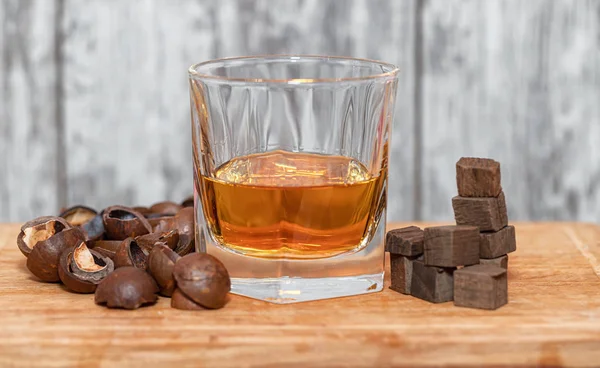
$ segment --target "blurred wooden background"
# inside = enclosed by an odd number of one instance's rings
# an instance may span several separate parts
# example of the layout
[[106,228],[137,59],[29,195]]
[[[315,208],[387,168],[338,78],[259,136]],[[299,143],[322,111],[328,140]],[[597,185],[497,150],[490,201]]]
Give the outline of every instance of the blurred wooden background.
[[502,162],[503,182],[512,219],[547,219],[600,221],[600,0],[284,0],[278,1],[154,0],[0,0],[0,221],[21,221],[39,215],[55,213],[62,205],[84,203],[99,207],[115,203],[146,204],[165,199],[180,200],[192,192],[192,184],[187,67],[192,63],[218,57],[267,53],[313,53],[375,58],[398,64],[402,70],[392,144],[388,220],[451,220],[451,197],[455,194],[454,163],[461,155],[490,156]]

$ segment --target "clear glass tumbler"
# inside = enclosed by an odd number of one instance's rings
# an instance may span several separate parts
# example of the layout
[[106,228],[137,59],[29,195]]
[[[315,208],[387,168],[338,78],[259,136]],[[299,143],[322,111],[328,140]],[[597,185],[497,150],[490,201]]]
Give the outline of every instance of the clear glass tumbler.
[[192,121],[197,251],[214,255],[225,264],[232,276],[232,293],[277,303],[288,303],[375,292],[383,288],[388,149],[396,88],[398,68],[389,64],[361,59],[315,56],[274,56],[229,58],[196,64],[189,68]]

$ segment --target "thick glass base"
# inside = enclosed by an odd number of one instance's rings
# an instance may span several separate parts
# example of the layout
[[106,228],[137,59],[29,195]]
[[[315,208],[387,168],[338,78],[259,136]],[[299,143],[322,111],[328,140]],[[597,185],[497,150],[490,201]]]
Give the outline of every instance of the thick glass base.
[[198,222],[196,238],[197,251],[210,253],[224,263],[232,280],[232,293],[279,304],[299,302],[370,293],[383,290],[385,215],[382,215],[370,239],[360,250],[352,251],[332,257],[307,259],[271,258],[255,257],[238,253],[221,245],[213,239],[201,216],[197,217]]
[[377,292],[382,290],[384,274],[380,273],[379,274],[345,277],[313,278],[288,277],[255,279],[251,278],[232,278],[232,293],[278,304],[284,304],[348,296]]

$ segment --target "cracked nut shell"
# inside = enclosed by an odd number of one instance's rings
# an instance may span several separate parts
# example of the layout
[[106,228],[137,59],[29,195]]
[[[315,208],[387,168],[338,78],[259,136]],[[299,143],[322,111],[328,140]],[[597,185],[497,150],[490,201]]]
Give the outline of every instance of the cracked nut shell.
[[174,202],[168,201],[164,201],[162,202],[156,203],[154,204],[149,208],[151,212],[155,214],[170,215],[176,215],[178,211],[182,208],[182,206]]
[[194,196],[192,195],[182,201],[181,206],[185,208],[186,207],[194,207]]
[[181,257],[171,249],[164,245],[156,245],[152,250],[148,258],[148,270],[152,276],[153,276],[159,287],[161,295],[169,297],[171,296],[176,285],[173,275],[173,271],[176,261]]
[[204,310],[206,309],[189,298],[177,287],[173,292],[171,298],[171,307],[176,309],[185,310],[191,310],[195,311],[200,310]]
[[104,256],[108,257],[112,260],[114,260],[115,254],[122,242],[118,240],[98,240],[94,241],[87,242],[89,243],[91,248]]
[[155,232],[148,234],[136,237],[135,239],[138,244],[147,251],[150,252],[158,242],[159,243],[167,245],[170,249],[174,249],[177,245],[179,241],[179,235],[177,230],[172,230],[167,232]]
[[[103,256],[94,250],[88,249],[84,242],[72,249],[68,248],[63,251],[60,257],[59,269],[58,270],[60,279],[69,290],[79,293],[94,293],[98,283],[102,281],[107,275],[114,271],[114,265],[111,259]],[[77,254],[78,262],[74,258],[74,254]]]
[[28,257],[32,250],[38,242],[46,240],[55,234],[65,229],[71,228],[67,221],[60,217],[48,216],[39,217],[25,223],[21,228],[21,230],[17,237],[17,244],[20,251],[27,257]]
[[56,282],[60,281],[58,270],[60,256],[65,249],[72,248],[85,241],[85,237],[79,228],[70,228],[59,232],[51,236],[47,239],[37,243],[29,255],[26,265],[30,272],[43,281],[48,282]]
[[154,232],[167,232],[172,230],[176,230],[176,219],[175,215],[150,214],[147,218],[149,223],[150,223]]
[[106,257],[103,257],[98,254],[89,250],[85,243],[82,242],[81,244],[73,249],[73,254],[72,261],[70,265],[70,269],[74,275],[83,280],[89,281],[97,284],[113,270],[109,269],[108,264],[112,264],[114,262],[105,260]]
[[112,206],[104,210],[103,217],[104,226],[107,237],[111,240],[123,240],[129,237],[135,237],[141,235],[147,234],[152,232],[152,228],[147,219],[140,213],[130,208],[123,206]]
[[135,211],[136,211],[145,216],[151,213],[150,209],[148,207],[142,206],[135,206],[131,208]]
[[97,215],[97,211],[89,207],[81,205],[76,205],[65,210],[61,212],[59,216],[67,221],[73,227],[77,226],[81,226],[90,221]]
[[179,242],[175,250],[179,255],[184,256],[194,251],[195,245],[195,236],[194,213],[194,207],[186,207],[179,211],[175,218],[175,224],[179,234]]
[[231,282],[228,272],[223,264],[216,258],[210,255],[203,253],[192,253],[183,257],[176,262],[173,273],[178,288],[190,299],[206,308],[216,309],[224,306],[227,300],[227,296],[231,287]]
[[98,213],[93,209],[87,206],[77,205],[69,208],[61,212],[60,217],[65,219],[71,226],[81,228],[87,240],[97,240],[103,238],[105,230],[102,216],[103,212]]
[[95,293],[95,303],[101,305],[105,305],[110,308],[136,309],[144,305],[156,303],[158,288],[155,282],[149,274],[142,270],[134,267],[123,267],[117,269],[108,275],[98,286]]
[[104,238],[105,232],[104,222],[103,217],[104,211],[101,211],[89,221],[85,223],[80,226],[86,236],[86,240],[100,240]]
[[146,270],[147,266],[148,257],[148,253],[141,247],[138,244],[133,238],[128,238],[123,240],[116,251],[114,259],[115,268],[119,268],[128,266],[132,266],[138,268],[142,270]]

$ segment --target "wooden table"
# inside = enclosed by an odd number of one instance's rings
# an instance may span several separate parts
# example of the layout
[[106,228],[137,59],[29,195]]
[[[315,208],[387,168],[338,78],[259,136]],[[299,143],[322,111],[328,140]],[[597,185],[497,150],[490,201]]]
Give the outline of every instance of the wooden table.
[[46,367],[72,365],[91,367],[121,365],[146,367],[158,365],[222,367],[267,366],[272,367],[359,366],[370,367],[432,365],[600,366],[600,227],[586,224],[517,223],[518,251],[509,257],[509,304],[493,312],[455,307],[452,303],[432,304],[388,290],[376,294],[289,305],[276,305],[235,296],[226,308],[215,311],[189,312],[170,309],[169,299],[161,298],[156,306],[133,311],[111,310],[93,305],[93,295],[70,294],[59,285],[39,283],[27,271],[24,258],[15,245],[19,225],[0,225],[0,366],[41,366]]

